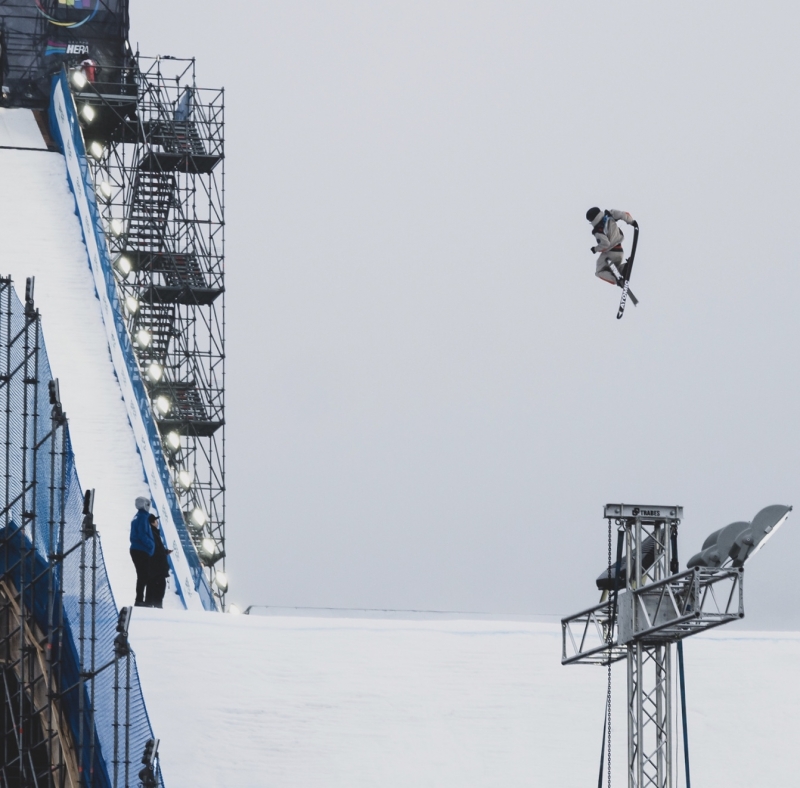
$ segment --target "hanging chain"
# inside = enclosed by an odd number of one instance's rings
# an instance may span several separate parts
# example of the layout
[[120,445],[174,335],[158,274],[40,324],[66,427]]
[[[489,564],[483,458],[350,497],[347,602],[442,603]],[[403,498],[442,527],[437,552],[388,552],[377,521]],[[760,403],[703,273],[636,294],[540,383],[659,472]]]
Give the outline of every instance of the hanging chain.
[[[606,720],[607,742],[606,748],[607,754],[607,787],[611,788],[611,697],[612,693],[611,672],[611,651],[609,647],[608,654],[607,677]],[[608,579],[611,580],[612,548],[612,525],[610,517],[608,520],[608,543],[607,547],[608,561]],[[607,641],[610,647],[613,637],[613,622],[609,618],[610,624],[607,631]]]
[[609,660],[608,671],[607,706],[607,782],[608,788],[611,788],[611,771],[612,767],[611,744],[611,665]]

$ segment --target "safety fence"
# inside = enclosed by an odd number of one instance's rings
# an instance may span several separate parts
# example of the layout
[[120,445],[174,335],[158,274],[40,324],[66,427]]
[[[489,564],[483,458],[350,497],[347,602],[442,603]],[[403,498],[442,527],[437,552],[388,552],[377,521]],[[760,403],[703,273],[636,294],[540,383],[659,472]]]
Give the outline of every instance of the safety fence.
[[20,301],[9,278],[0,279],[0,603],[0,785],[75,786],[106,786],[163,785],[156,761],[153,775],[140,775],[142,755],[152,734],[134,658],[127,642],[127,611],[119,615],[104,565],[102,548],[92,515],[93,491],[82,492],[77,474],[67,418],[61,406],[58,382],[52,379],[31,279],[27,282],[25,304]]

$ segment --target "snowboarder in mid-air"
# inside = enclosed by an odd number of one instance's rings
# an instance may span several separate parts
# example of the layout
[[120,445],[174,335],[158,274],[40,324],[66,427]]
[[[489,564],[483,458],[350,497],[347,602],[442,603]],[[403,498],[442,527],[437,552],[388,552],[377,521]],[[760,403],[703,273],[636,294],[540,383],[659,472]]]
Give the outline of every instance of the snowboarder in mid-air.
[[[623,287],[623,294],[617,318],[622,317],[626,300],[629,295],[634,304],[639,303],[627,287],[629,281],[638,235],[638,224],[628,212],[613,210],[602,211],[597,207],[591,207],[586,214],[586,218],[592,225],[592,232],[597,242],[591,249],[592,253],[598,255],[595,275],[602,280]],[[632,252],[628,261],[623,264],[624,253],[622,244],[624,236],[617,223],[623,221],[632,226],[635,232]]]

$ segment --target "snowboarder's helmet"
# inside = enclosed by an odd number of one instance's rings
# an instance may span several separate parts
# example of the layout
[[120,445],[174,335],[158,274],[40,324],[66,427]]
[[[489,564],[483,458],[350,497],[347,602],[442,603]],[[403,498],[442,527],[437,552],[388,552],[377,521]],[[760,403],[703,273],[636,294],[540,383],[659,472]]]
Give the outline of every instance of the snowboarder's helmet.
[[586,219],[594,225],[596,223],[597,217],[601,215],[601,210],[597,207],[592,207],[587,211],[586,215]]

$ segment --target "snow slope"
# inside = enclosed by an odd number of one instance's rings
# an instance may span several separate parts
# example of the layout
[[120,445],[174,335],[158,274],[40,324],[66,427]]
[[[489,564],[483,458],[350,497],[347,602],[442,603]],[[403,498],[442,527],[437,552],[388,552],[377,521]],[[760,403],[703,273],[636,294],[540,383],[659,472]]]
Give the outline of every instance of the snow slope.
[[0,107],[0,146],[30,148],[41,150],[46,150],[47,148],[32,112],[23,110],[11,110]]
[[[62,401],[70,421],[70,429],[80,481],[84,488],[96,487],[95,518],[100,531],[107,570],[118,605],[133,604],[135,573],[128,551],[130,521],[135,513],[134,498],[149,494],[141,462],[111,360],[105,332],[72,195],[67,182],[64,158],[59,153],[2,149],[6,146],[46,148],[31,111],[0,109],[0,273],[13,276],[18,293],[24,298],[25,277],[36,276],[35,303],[40,310],[53,374],[58,377]],[[181,605],[175,594],[167,593],[166,605]]]
[[[560,630],[557,625],[509,621],[442,621],[260,617],[136,609],[130,631],[156,737],[161,737],[162,768],[169,788],[205,786],[438,786],[549,786],[584,788],[597,782],[605,691],[604,668],[560,665]],[[797,781],[793,747],[800,736],[800,721],[794,711],[800,702],[800,686],[794,679],[800,656],[800,633],[718,633],[693,637],[685,646],[693,779],[698,786],[792,785]],[[614,741],[615,785],[625,785],[624,663],[614,668]]]

